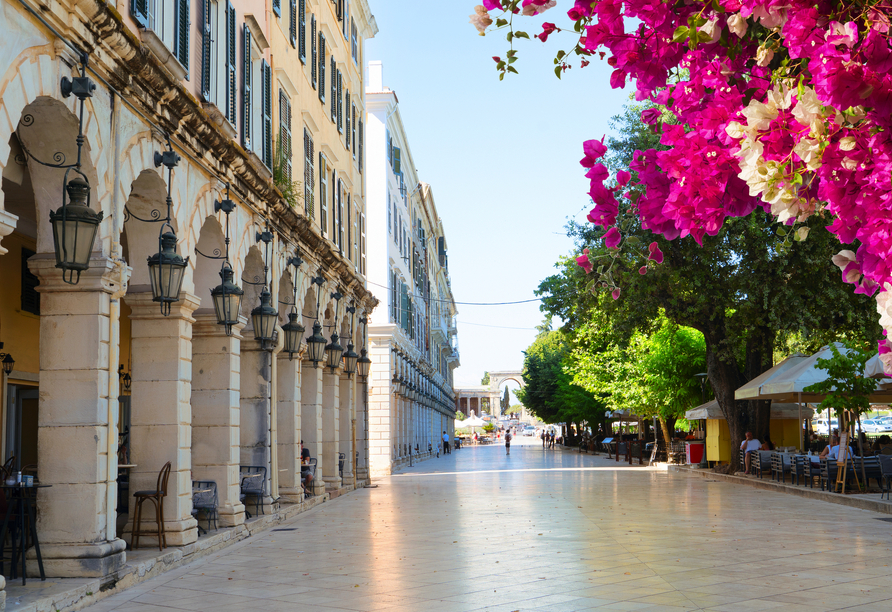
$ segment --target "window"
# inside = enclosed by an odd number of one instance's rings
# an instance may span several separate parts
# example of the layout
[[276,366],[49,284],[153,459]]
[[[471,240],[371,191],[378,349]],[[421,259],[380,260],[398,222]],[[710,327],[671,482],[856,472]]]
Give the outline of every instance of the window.
[[40,294],[35,290],[39,284],[39,278],[32,273],[27,264],[28,259],[36,253],[26,248],[21,248],[21,310],[36,315],[40,315]]
[[346,190],[342,180],[338,178],[338,220],[337,243],[339,251],[343,252],[344,248],[344,211],[346,196]]
[[354,63],[358,63],[358,30],[356,25],[355,20],[351,19],[351,53]]
[[388,234],[393,235],[392,221],[391,200],[389,189],[388,188],[386,197],[387,199],[387,224]]
[[358,157],[358,168],[360,173],[362,173],[363,167],[364,129],[364,125],[362,119],[359,122],[359,128]]
[[331,98],[330,102],[331,118],[333,122],[337,123],[338,113],[337,107],[338,103],[338,74],[336,62],[334,55],[331,55],[331,72],[330,76],[331,84]]
[[306,215],[311,219],[314,219],[314,177],[315,173],[314,168],[314,144],[309,132],[305,127],[304,132],[304,155],[305,161],[304,184],[305,191],[304,195]]
[[314,15],[311,15],[311,30],[310,34],[311,44],[311,80],[314,90],[317,86],[317,81],[318,61],[317,57],[318,53],[317,49],[316,20]]
[[319,46],[318,69],[319,82],[318,93],[320,101],[324,104],[325,102],[325,89],[326,47],[324,35],[320,32],[319,35]]
[[174,44],[173,49],[174,55],[187,72],[186,78],[188,79],[189,61],[189,51],[190,11],[189,0],[175,0],[174,31]]
[[269,168],[272,168],[272,116],[271,93],[271,69],[264,59],[261,64],[262,111],[262,148],[261,155],[263,163]]
[[237,121],[236,116],[236,85],[237,81],[236,70],[236,17],[235,10],[231,2],[227,2],[226,17],[227,15],[226,32],[226,115],[228,121],[235,127]]
[[356,160],[356,149],[357,141],[356,143],[357,133],[357,122],[356,117],[357,113],[355,104],[352,104],[352,112],[350,116],[352,116],[352,123],[350,126],[352,145],[353,156]]
[[399,323],[399,318],[400,305],[399,296],[399,286],[397,274],[392,268],[391,271],[390,277],[391,291],[391,323]]
[[364,214],[360,213],[359,216],[359,230],[360,242],[359,246],[360,254],[360,273],[364,275],[366,274],[366,218]]
[[336,173],[336,171],[332,169],[330,182],[331,200],[331,205],[330,209],[331,213],[331,229],[330,238],[332,242],[336,243],[337,239],[337,227],[338,223],[337,218],[337,207],[338,191],[337,187],[338,183]]
[[282,162],[285,176],[290,184],[292,180],[292,133],[291,129],[292,115],[290,99],[285,90],[280,88],[279,127],[280,148],[279,153],[282,157]]
[[130,4],[132,17],[142,27],[153,31],[164,44],[172,51],[174,56],[188,72],[189,68],[189,52],[190,4],[189,0],[131,0]]
[[354,233],[352,225],[352,220],[351,195],[345,192],[344,202],[347,216],[345,225],[346,229],[346,237],[345,246],[347,259],[352,262],[354,261],[353,239]]
[[323,236],[327,235],[328,231],[328,208],[327,204],[328,200],[328,165],[325,156],[320,152],[319,157],[320,207],[320,228]]
[[298,13],[297,22],[298,38],[299,42],[298,46],[300,59],[302,63],[306,63],[306,0],[298,0]]
[[251,150],[251,139],[252,133],[251,129],[252,113],[252,83],[253,79],[252,60],[252,37],[250,29],[245,23],[243,33],[243,79],[242,102],[243,111],[242,120],[242,144],[245,149]]
[[212,81],[212,58],[214,38],[212,35],[212,28],[215,20],[213,13],[216,9],[216,3],[209,0],[203,0],[202,5],[202,48],[201,93],[205,100],[211,101]]
[[343,4],[342,21],[342,30],[345,40],[350,41],[349,14],[349,0],[341,0]]
[[290,0],[289,40],[293,48],[297,48],[298,20],[297,0]]
[[273,0],[272,5],[273,11],[277,17],[281,17],[281,0]]
[[350,112],[350,107],[349,103],[350,97],[350,93],[347,89],[345,96],[346,103],[344,105],[345,112],[346,116],[345,123],[346,127],[346,131],[345,146],[348,151],[351,149]]

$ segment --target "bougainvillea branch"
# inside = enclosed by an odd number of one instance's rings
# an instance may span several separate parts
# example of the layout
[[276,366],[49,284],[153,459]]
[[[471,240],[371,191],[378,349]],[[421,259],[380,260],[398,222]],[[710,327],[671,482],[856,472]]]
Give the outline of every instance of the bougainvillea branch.
[[[617,196],[628,198],[643,227],[668,239],[716,235],[728,217],[746,216],[760,206],[787,227],[778,233],[803,241],[809,230],[796,226],[815,214],[826,220],[827,228],[846,246],[833,260],[855,291],[876,297],[882,328],[892,330],[892,74],[892,0],[575,0],[566,13],[572,23],[565,27],[545,22],[540,41],[558,29],[578,34],[573,50],[560,53],[555,64],[565,64],[574,53],[584,65],[598,56],[612,66],[611,87],[633,86],[636,100],[663,106],[673,121],[663,122],[664,112],[646,109],[640,118],[660,132],[664,150],[636,151],[631,169],[638,176],[633,189],[619,196],[627,176],[611,176],[600,160],[607,149],[598,139],[585,142],[582,164],[591,183],[592,209],[587,219],[606,228],[611,239],[619,208]],[[484,0],[484,11],[534,16],[553,7],[556,2],[540,0]],[[879,355],[892,373],[892,344],[882,340]],[[578,263],[590,271],[586,256]]]

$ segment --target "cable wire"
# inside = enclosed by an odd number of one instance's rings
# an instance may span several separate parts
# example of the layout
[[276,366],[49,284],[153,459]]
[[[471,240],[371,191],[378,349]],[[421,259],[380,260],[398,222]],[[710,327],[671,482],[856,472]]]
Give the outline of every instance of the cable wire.
[[[498,306],[522,304],[541,301],[544,298],[539,297],[531,299],[515,301],[501,302],[460,302],[449,300],[431,298],[429,301],[434,302],[458,305],[475,306]],[[369,285],[373,285],[379,287],[392,291],[392,287],[387,286],[369,281],[367,281]],[[421,295],[417,293],[411,293],[410,296],[423,300],[428,301]]]

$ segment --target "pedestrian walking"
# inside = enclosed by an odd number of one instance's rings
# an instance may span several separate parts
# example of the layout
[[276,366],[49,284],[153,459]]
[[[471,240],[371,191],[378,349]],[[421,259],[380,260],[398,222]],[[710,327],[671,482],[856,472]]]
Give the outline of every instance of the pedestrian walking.
[[448,433],[445,431],[443,431],[443,450],[444,454],[450,454],[450,448],[449,443],[450,439]]
[[542,441],[543,450],[544,449],[546,448],[546,433],[544,430],[540,433],[540,437]]
[[506,455],[510,455],[510,447],[512,436],[509,429],[509,431],[505,433],[505,437]]

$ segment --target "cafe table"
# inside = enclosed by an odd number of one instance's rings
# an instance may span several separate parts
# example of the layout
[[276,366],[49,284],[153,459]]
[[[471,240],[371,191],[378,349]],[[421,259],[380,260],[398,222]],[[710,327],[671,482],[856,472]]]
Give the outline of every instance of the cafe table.
[[[0,529],[0,573],[5,559],[4,545],[8,529],[12,528],[11,549],[11,579],[17,579],[17,572],[18,558],[21,557],[22,579],[22,584],[25,585],[27,576],[25,552],[29,533],[35,549],[41,580],[46,580],[35,522],[35,506],[37,489],[48,488],[53,485],[37,484],[29,486],[24,486],[20,484],[10,485],[2,484],[0,486],[7,499],[7,511]],[[26,512],[27,514],[27,533],[26,530]]]

